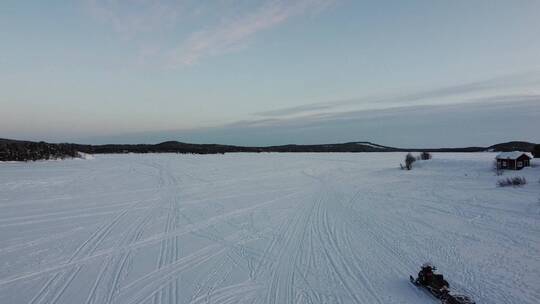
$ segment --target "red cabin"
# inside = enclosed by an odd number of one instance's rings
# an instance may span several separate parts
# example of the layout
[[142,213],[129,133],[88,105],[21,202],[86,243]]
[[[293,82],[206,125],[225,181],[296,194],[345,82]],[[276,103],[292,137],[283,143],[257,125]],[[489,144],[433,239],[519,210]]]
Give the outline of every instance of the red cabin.
[[501,153],[496,156],[497,166],[498,169],[521,170],[522,168],[530,166],[530,162],[532,157],[527,153],[515,151],[511,152],[505,152]]

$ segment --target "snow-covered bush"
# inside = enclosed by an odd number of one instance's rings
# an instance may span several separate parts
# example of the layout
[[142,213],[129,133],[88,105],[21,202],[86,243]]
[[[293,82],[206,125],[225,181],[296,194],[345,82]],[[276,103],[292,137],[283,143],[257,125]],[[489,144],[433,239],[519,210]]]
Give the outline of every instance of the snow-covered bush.
[[416,158],[410,153],[408,153],[405,158],[405,166],[402,164],[400,164],[400,166],[402,170],[407,169],[405,170],[410,170],[412,169],[412,165],[416,160]]
[[508,178],[499,180],[496,184],[500,187],[513,186],[515,187],[525,185],[527,182],[525,178],[526,177],[515,177],[511,178]]

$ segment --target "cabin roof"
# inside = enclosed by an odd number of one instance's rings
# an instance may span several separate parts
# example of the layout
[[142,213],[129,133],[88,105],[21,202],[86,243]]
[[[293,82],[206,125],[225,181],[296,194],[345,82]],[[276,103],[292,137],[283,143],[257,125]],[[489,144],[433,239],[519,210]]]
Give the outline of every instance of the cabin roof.
[[510,159],[515,160],[522,156],[523,155],[527,156],[528,158],[532,158],[532,157],[529,153],[517,151],[513,151],[511,152],[505,152],[499,153],[496,157],[496,159]]

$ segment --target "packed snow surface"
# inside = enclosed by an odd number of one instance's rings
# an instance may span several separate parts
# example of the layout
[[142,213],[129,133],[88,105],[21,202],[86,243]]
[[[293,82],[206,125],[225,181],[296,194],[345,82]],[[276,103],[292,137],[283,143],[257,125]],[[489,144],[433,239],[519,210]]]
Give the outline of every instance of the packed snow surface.
[[[204,156],[167,154],[131,155],[101,155],[92,159],[26,163],[0,163],[0,303],[20,304],[64,303],[68,304],[131,303],[362,303],[438,303],[431,296],[409,283],[408,274],[415,275],[423,262],[432,261],[456,290],[470,295],[479,303],[502,303],[531,304],[540,302],[540,167],[527,168],[518,172],[506,171],[503,176],[496,176],[491,169],[495,153],[457,154],[435,154],[433,160],[416,162],[413,171],[398,170],[405,153],[359,153],[355,154],[233,154]],[[519,188],[495,186],[499,178],[525,175],[529,184]]]

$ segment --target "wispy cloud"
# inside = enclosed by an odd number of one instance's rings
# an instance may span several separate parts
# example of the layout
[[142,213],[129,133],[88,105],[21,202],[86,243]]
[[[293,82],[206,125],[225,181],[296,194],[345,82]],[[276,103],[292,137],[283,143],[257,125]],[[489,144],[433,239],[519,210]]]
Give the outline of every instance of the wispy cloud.
[[[140,49],[138,56],[144,59],[150,56],[156,57],[152,61],[169,68],[178,68],[195,64],[205,58],[219,55],[243,49],[257,34],[279,26],[295,17],[318,13],[338,0],[260,0],[258,5],[236,0],[211,2],[186,0],[134,0],[127,2],[116,0],[87,0],[87,10],[94,19],[110,26],[116,34],[127,40],[139,40]],[[156,39],[156,32],[167,32],[161,42]],[[218,19],[214,16],[216,11],[220,12]],[[205,25],[197,27],[201,23]]]
[[[294,116],[303,116],[320,113],[331,113],[343,111],[359,110],[369,110],[430,104],[465,103],[470,102],[489,101],[493,102],[497,98],[511,96],[528,96],[525,92],[536,98],[540,90],[537,89],[529,91],[527,87],[538,88],[540,84],[540,69],[526,72],[501,76],[490,79],[420,91],[398,94],[384,94],[377,96],[354,98],[350,99],[309,104],[254,113],[255,116],[277,118],[286,118]],[[508,93],[502,93],[498,90],[504,90]]]
[[182,1],[135,0],[128,2],[113,0],[86,0],[86,7],[89,14],[99,21],[112,27],[113,31],[119,35],[124,39],[133,39],[142,34],[147,34],[162,30],[169,29],[174,26],[177,20],[185,8]]
[[170,65],[174,67],[190,65],[198,62],[201,58],[213,56],[237,50],[243,48],[249,40],[258,33],[278,26],[282,24],[293,17],[312,12],[317,12],[323,9],[333,2],[332,0],[275,0],[266,2],[255,11],[246,14],[220,24],[216,27],[197,31],[193,33],[175,49],[171,56]]
[[131,143],[147,142],[152,143],[174,139],[188,142],[248,145],[314,144],[359,141],[369,141],[385,145],[405,148],[481,146],[487,146],[500,142],[515,140],[540,141],[540,136],[537,131],[540,127],[540,95],[517,96],[500,96],[464,105],[415,106],[384,109],[308,115],[300,118],[282,119],[265,119],[250,121],[241,121],[218,127],[185,130],[139,133],[97,138],[84,141],[92,143],[112,143],[121,141]]

